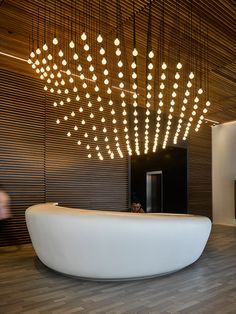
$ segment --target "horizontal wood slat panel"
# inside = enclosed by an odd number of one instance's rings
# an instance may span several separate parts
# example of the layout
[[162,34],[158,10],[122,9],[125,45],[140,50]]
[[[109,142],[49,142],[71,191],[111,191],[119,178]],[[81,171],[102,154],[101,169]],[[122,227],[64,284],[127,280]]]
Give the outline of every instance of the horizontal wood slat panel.
[[188,212],[192,214],[204,215],[212,218],[212,176],[211,167],[212,163],[211,152],[211,129],[208,125],[204,125],[201,129],[201,131],[193,136],[190,135],[188,143]]
[[[29,242],[29,238],[25,223],[24,213],[26,208],[34,204],[53,201],[58,202],[62,205],[67,206],[81,208],[113,210],[126,210],[128,205],[128,178],[127,159],[120,160],[116,159],[103,162],[97,159],[89,160],[84,150],[77,146],[75,142],[67,138],[63,128],[59,128],[55,123],[56,115],[50,97],[46,97],[40,80],[21,75],[1,69],[0,74],[0,162],[1,166],[0,171],[1,183],[11,195],[13,216],[9,225],[9,231],[13,236],[13,241],[17,240],[21,243]],[[5,238],[0,238],[0,246],[9,244]]]

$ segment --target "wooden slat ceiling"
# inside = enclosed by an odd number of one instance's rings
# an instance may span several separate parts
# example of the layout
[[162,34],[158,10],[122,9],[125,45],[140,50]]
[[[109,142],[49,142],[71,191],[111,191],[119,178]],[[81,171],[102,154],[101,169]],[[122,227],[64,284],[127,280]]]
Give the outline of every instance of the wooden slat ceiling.
[[[39,8],[40,20],[40,33],[43,35],[45,11],[48,25],[47,36],[54,31],[54,22],[59,30],[62,25],[65,32],[69,34],[67,17],[71,17],[77,30],[81,33],[86,22],[89,27],[91,36],[95,38],[99,28],[107,42],[107,50],[114,49],[113,43],[117,30],[123,36],[126,49],[131,49],[133,42],[132,22],[133,16],[133,1],[118,1],[114,0],[106,1],[93,0],[89,1],[57,1],[57,14],[55,14],[55,1],[25,0],[20,1],[12,0],[2,0],[0,11],[1,16],[0,23],[0,51],[27,60],[29,53],[29,38],[32,28],[32,18],[36,25]],[[213,0],[205,1],[192,1],[193,15],[193,38],[197,45],[200,39],[197,35],[199,24],[201,18],[202,31],[205,35],[208,28],[209,44],[209,67],[210,97],[212,105],[206,117],[221,122],[230,121],[236,119],[236,107],[235,102],[236,88],[235,25],[235,14],[234,1]],[[190,1],[178,1],[180,24],[176,23],[176,2],[171,0],[165,0],[165,48],[173,62],[170,68],[174,66],[176,60],[174,52],[179,42],[181,46],[181,58],[187,65],[189,57],[189,41],[183,41],[183,37],[190,26]],[[145,60],[147,41],[148,10],[150,0],[137,0],[135,6],[137,47],[139,51],[140,64],[144,64],[140,71],[140,93],[145,95]],[[1,67],[31,76],[36,77],[35,72],[26,63],[0,55]],[[153,49],[157,50],[158,37],[160,30],[159,26],[162,14],[162,1],[154,1],[152,3],[152,37]],[[114,67],[110,69],[114,84],[118,84],[115,77],[117,71]],[[121,14],[117,23],[117,3],[119,3]],[[77,12],[75,21],[74,7]],[[128,55],[126,62],[131,63]],[[146,103],[143,98],[140,105]],[[88,12],[89,3],[92,9]]]

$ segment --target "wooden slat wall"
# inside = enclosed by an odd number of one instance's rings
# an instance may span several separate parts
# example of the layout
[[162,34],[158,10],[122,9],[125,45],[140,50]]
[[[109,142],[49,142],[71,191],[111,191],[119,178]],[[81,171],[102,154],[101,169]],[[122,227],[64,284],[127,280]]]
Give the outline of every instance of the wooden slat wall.
[[[3,184],[6,189],[10,193],[12,204],[13,218],[11,222],[11,234],[19,239],[20,244],[29,241],[28,234],[25,223],[24,214],[25,209],[33,204],[44,202],[44,106],[44,98],[41,92],[40,86],[37,80],[32,79],[1,70],[0,73],[0,184]],[[0,245],[7,244],[5,239],[0,237]]]
[[203,125],[200,132],[189,137],[188,148],[188,212],[191,214],[195,214],[207,216],[211,218],[212,216],[212,171],[211,167],[212,163],[211,152],[211,128],[207,125]]
[[[25,224],[24,213],[25,209],[31,205],[44,202],[55,201],[67,206],[93,209],[122,210],[128,209],[128,179],[127,160],[100,161],[97,159],[89,160],[84,152],[70,139],[65,136],[55,123],[55,115],[50,101],[44,94],[40,80],[34,79],[1,69],[0,74],[0,181],[11,194],[13,215],[10,231],[20,243],[30,242]],[[0,246],[9,244],[5,239],[1,237]]]

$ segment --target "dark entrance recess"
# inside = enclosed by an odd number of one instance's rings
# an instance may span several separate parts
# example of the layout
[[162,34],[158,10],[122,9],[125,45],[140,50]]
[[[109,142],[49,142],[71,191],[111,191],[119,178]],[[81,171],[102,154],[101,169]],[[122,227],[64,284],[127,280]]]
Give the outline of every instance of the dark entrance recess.
[[173,148],[171,147],[165,150],[162,150],[156,153],[151,153],[147,155],[137,156],[132,156],[131,161],[131,201],[139,201],[145,210],[149,212],[181,213],[187,213],[187,149],[183,148]]

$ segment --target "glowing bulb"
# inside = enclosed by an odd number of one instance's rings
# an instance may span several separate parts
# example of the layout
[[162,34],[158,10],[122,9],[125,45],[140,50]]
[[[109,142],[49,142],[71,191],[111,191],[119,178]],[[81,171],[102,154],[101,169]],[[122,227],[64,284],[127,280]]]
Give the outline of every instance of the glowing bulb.
[[148,58],[153,58],[154,56],[154,52],[152,51],[150,51],[148,55],[150,57]]
[[198,94],[202,94],[203,93],[203,89],[201,87],[198,91]]
[[206,106],[210,106],[211,104],[209,100],[206,102]]
[[187,89],[185,92],[185,96],[187,96],[187,98],[190,94],[190,93]]
[[104,72],[103,72],[106,77],[109,73],[107,69],[105,69]]
[[103,38],[100,33],[97,37],[97,42],[100,43],[103,41]]
[[132,74],[132,78],[135,79],[137,78],[137,75],[134,71]]
[[153,64],[151,63],[148,64],[148,69],[151,70],[153,69]]
[[75,46],[75,44],[72,39],[70,43],[69,42],[69,47],[73,49]]
[[87,51],[89,51],[89,45],[86,43],[84,46],[84,50]]
[[52,60],[52,55],[50,54],[47,56],[48,60]]
[[77,59],[79,58],[77,53],[74,53],[73,55],[73,59],[75,60],[79,60]]
[[67,61],[65,59],[62,61],[62,65],[65,66],[67,65]]
[[27,60],[28,64],[32,64],[32,60],[30,58]]
[[91,64],[89,68],[89,71],[92,72],[94,71],[94,68],[92,64]]
[[176,83],[174,83],[173,88],[176,89],[178,88],[178,84]]
[[118,63],[118,67],[122,67],[123,65],[122,61],[120,60]]
[[106,54],[105,53],[105,49],[102,47],[101,46],[99,53],[102,55]]
[[81,36],[81,38],[84,42],[87,38],[87,36],[84,31]]
[[197,97],[195,97],[194,102],[198,103],[199,102],[199,98]]
[[80,73],[82,70],[82,66],[80,64],[77,66],[77,69]]
[[102,63],[104,66],[107,62],[106,58],[104,57],[103,56]]
[[121,51],[118,47],[116,50],[116,55],[119,56],[121,55]]
[[35,61],[36,66],[37,65],[41,64],[40,63],[38,59]]
[[36,54],[39,54],[37,55],[41,54],[41,52],[40,48],[37,48],[36,50]]
[[147,77],[148,80],[152,80],[152,76],[150,72]]
[[59,56],[62,57],[64,55],[62,50],[60,49],[58,53]]
[[119,72],[118,75],[119,78],[123,78],[123,73],[121,72]]
[[176,71],[175,78],[177,81],[180,77],[180,74],[177,72]]
[[167,67],[166,63],[164,61],[162,65],[163,66],[161,66],[164,71]]
[[120,41],[117,37],[114,41],[115,46],[118,46],[120,43]]
[[137,65],[136,64],[134,60],[131,65],[131,68],[134,69],[135,69]]
[[90,54],[87,56],[87,61],[90,62],[92,61],[92,58]]
[[166,75],[163,73],[162,72],[161,79],[164,80],[166,79]]
[[177,67],[176,65],[177,69],[181,69],[182,67],[182,66],[181,62],[178,62]]
[[189,75],[189,78],[192,79],[194,78],[194,75],[192,71]]
[[43,50],[46,51],[48,50],[48,47],[46,43],[43,45]]
[[135,58],[138,54],[138,52],[136,48],[135,47],[132,53],[134,57],[135,55]]
[[53,42],[54,45],[57,45],[58,43],[58,39],[55,37],[54,37],[52,42]]
[[36,65],[34,64],[32,64],[32,68],[35,69],[36,69]]
[[33,58],[35,57],[35,54],[33,50],[30,54],[30,57]]

